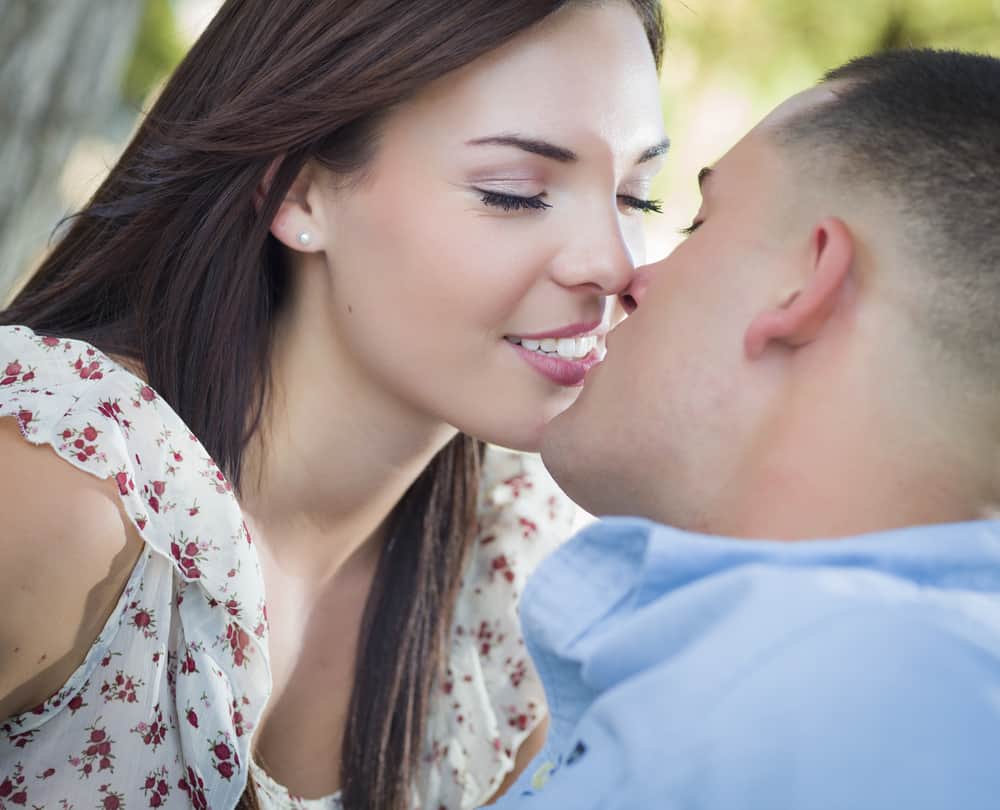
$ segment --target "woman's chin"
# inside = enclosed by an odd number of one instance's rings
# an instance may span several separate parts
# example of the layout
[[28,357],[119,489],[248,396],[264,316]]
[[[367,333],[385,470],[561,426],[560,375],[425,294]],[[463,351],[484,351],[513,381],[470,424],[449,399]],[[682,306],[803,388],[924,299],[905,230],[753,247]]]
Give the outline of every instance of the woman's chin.
[[483,424],[482,420],[477,420],[477,425],[458,426],[461,431],[489,444],[524,453],[536,453],[540,451],[544,428],[549,420],[536,419],[518,423],[512,423],[508,420],[494,425]]
[[501,413],[489,414],[486,403],[473,420],[449,420],[460,431],[490,444],[525,453],[540,453],[544,435],[549,424],[567,410],[576,400],[582,388],[560,391],[558,396],[549,396],[540,402],[520,408],[505,407]]
[[489,444],[524,453],[539,453],[541,448],[541,430],[532,435],[510,432],[499,432],[493,435],[477,437]]

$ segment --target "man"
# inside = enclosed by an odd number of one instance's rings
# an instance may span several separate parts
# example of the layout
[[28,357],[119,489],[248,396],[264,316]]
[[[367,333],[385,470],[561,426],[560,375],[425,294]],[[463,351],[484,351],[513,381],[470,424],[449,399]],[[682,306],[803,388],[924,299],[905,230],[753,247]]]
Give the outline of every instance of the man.
[[1000,809],[1000,521],[989,520],[1000,498],[1000,60],[952,52],[902,51],[860,59],[832,72],[821,85],[784,103],[701,178],[703,202],[687,240],[667,260],[639,274],[623,301],[634,313],[609,337],[609,353],[571,409],[551,423],[542,457],[569,494],[594,513],[646,518],[608,518],[580,534],[545,563],[529,585],[521,608],[529,643],[551,699],[551,731],[546,751],[498,808],[555,810],[681,808],[768,810]]

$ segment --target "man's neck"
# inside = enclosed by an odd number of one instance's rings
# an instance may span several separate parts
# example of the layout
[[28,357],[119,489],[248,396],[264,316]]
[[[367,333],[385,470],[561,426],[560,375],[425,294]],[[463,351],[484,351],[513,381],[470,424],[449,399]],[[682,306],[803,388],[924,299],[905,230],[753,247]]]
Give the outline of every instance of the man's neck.
[[[835,538],[912,526],[978,520],[990,515],[990,498],[980,479],[955,453],[894,444],[890,439],[874,440],[869,441],[830,443],[827,447],[807,455],[802,448],[774,455],[770,463],[754,476],[751,484],[722,510],[717,533],[733,536],[788,540]],[[803,459],[821,459],[815,462],[803,463]]]

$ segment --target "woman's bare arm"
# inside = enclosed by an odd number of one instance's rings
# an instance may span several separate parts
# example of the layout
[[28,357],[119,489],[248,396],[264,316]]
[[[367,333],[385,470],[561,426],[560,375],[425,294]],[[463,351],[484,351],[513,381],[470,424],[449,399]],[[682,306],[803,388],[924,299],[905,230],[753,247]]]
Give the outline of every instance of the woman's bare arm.
[[114,482],[100,479],[79,470],[57,456],[52,447],[32,445],[23,438],[13,418],[0,419],[0,720],[34,707],[58,690],[81,662],[115,606],[143,546],[142,540],[123,512]]

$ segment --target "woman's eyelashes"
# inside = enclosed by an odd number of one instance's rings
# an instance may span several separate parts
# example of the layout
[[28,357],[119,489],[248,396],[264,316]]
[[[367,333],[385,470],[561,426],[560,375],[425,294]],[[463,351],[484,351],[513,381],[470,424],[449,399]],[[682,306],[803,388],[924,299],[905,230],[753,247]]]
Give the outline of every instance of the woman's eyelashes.
[[506,212],[525,210],[540,210],[551,208],[551,204],[544,201],[544,192],[531,196],[522,196],[499,192],[480,189],[476,189],[481,195],[481,200],[486,206],[498,208]]
[[[545,201],[545,192],[530,196],[524,196],[476,188],[482,203],[487,206],[497,208],[506,212],[527,210],[538,211],[551,208],[551,204]],[[662,213],[662,202],[658,200],[647,200],[628,195],[618,195],[619,203],[629,209],[646,213]]]
[[686,227],[679,229],[678,232],[681,235],[686,237],[692,235],[702,224],[704,220],[696,220],[690,225]]
[[649,199],[643,199],[628,195],[618,195],[619,202],[628,208],[646,213],[652,213],[661,214],[663,211],[663,205],[661,200]]

